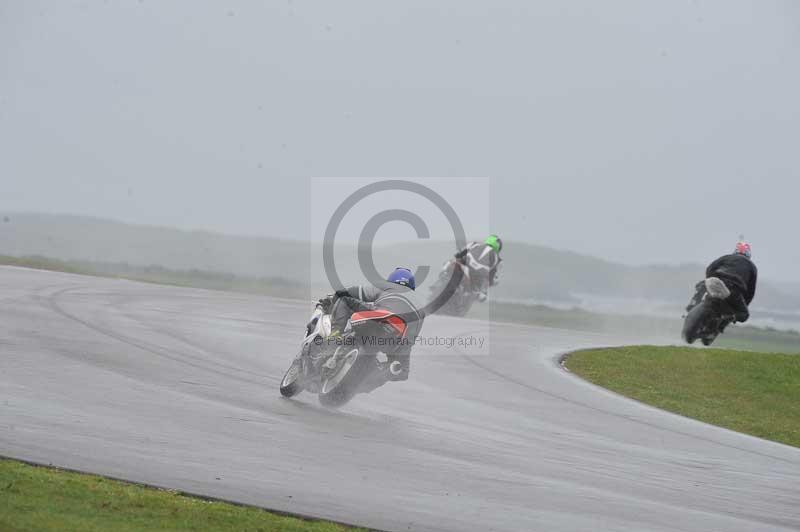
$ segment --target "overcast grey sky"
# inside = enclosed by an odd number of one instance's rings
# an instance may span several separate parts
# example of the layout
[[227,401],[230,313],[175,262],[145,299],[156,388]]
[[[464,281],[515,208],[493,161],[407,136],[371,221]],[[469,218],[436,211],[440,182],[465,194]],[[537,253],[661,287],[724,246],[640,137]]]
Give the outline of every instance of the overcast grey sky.
[[[453,186],[449,193],[479,206],[485,197],[491,227],[505,238],[543,244],[629,263],[707,261],[730,249],[741,231],[751,240],[763,276],[800,282],[797,202],[800,195],[800,3],[792,1],[536,1],[270,2],[0,1],[0,209],[86,214],[133,222],[305,239],[309,237],[309,179],[313,176],[488,176],[492,186]],[[385,238],[413,237],[409,228]]]

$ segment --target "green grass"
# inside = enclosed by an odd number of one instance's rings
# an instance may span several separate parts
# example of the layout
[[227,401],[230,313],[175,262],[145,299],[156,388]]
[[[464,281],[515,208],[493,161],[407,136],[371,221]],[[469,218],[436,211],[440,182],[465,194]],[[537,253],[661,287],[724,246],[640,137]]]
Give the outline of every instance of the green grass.
[[30,465],[11,460],[0,459],[0,531],[6,532],[79,530],[83,532],[106,531],[125,532],[158,530],[207,532],[226,531],[279,531],[284,532],[299,531],[326,532],[359,530],[332,523],[277,515],[260,509],[204,500],[182,495],[176,492],[145,487],[95,476]]
[[660,408],[730,429],[794,446],[800,447],[800,355],[746,352],[721,349],[697,349],[685,347],[665,347],[637,346],[632,347],[579,351],[567,357],[566,365],[571,371],[592,382],[614,391]]

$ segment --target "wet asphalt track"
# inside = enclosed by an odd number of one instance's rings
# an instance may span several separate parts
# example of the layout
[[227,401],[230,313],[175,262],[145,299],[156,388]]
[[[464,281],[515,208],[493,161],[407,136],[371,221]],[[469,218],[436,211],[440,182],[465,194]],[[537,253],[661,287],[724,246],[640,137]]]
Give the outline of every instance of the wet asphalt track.
[[487,327],[481,321],[434,317],[425,322],[424,336],[488,336],[489,348],[416,347],[411,380],[359,396],[341,412],[319,408],[315,397],[305,394],[292,401],[280,398],[277,384],[297,346],[310,306],[293,301],[2,267],[0,271],[0,454],[293,512],[389,530],[625,530],[763,531],[800,529],[800,450],[727,431],[647,407],[585,383],[557,366],[556,355],[569,349],[632,342],[638,339],[505,324]]

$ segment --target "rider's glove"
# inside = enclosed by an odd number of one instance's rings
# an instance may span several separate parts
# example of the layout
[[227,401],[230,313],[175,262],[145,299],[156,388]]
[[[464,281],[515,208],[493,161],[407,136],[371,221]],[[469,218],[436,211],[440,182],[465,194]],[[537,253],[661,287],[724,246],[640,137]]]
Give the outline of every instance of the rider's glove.
[[317,305],[319,307],[325,311],[325,312],[329,311],[330,307],[332,303],[332,295],[328,295],[318,300]]
[[357,299],[351,298],[351,308],[356,311],[368,311],[375,310],[376,306],[374,302],[366,302]]

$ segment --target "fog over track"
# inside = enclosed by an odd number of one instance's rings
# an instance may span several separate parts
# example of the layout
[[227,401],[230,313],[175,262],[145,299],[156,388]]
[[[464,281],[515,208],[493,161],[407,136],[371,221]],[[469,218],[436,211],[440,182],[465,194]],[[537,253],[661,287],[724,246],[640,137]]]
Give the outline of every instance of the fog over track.
[[0,271],[0,449],[2,455],[138,481],[285,511],[389,530],[626,530],[766,531],[800,529],[800,450],[736,433],[657,410],[586,383],[558,366],[558,355],[571,349],[651,340],[561,330],[440,317],[428,318],[422,333],[427,337],[488,336],[490,353],[418,345],[413,354],[411,380],[358,396],[341,411],[325,411],[309,393],[289,401],[278,396],[278,383],[298,346],[310,303],[4,267]]

